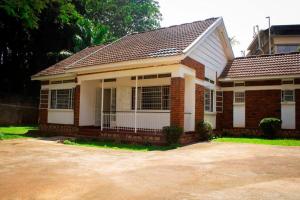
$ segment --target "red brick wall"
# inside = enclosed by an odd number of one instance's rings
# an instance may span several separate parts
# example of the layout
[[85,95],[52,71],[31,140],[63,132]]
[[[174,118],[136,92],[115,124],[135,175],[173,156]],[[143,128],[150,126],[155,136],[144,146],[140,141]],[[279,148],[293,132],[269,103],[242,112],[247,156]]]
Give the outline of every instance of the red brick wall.
[[40,91],[40,99],[39,112],[39,116],[38,123],[41,124],[46,124],[48,120],[48,104],[49,94],[49,90],[47,89],[45,89]]
[[200,85],[196,84],[195,87],[196,92],[195,97],[195,118],[196,124],[199,120],[200,121],[204,119],[204,87]]
[[246,91],[245,94],[245,114],[246,128],[257,128],[261,119],[268,117],[272,117],[281,118],[281,90],[260,90],[258,91]]
[[189,57],[187,57],[181,61],[181,65],[182,64],[196,70],[196,77],[199,79],[204,80],[205,78],[205,66],[197,61]]
[[217,129],[226,128],[232,128],[233,126],[233,92],[231,91],[224,91],[223,94],[223,113],[217,113],[217,124],[216,122]]
[[184,97],[185,85],[185,81],[183,78],[177,77],[172,77],[171,80],[170,92],[171,96],[170,95],[171,103],[170,124],[172,125],[176,125],[183,128],[184,126]]
[[299,130],[300,130],[300,89],[296,89],[295,92],[296,109],[296,129]]
[[79,117],[80,101],[80,85],[77,85],[75,89],[74,100],[74,124],[75,126],[79,126]]

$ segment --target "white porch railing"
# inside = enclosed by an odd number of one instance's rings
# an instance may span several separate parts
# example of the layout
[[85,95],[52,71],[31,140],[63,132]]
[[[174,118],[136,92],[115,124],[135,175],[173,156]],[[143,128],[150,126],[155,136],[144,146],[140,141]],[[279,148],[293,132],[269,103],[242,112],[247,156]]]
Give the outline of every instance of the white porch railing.
[[148,112],[137,111],[135,119],[135,112],[133,111],[118,111],[114,112],[103,112],[103,129],[107,130],[112,129],[110,130],[127,131],[135,131],[135,129],[138,131],[160,132],[164,126],[169,126],[170,124],[170,112]]

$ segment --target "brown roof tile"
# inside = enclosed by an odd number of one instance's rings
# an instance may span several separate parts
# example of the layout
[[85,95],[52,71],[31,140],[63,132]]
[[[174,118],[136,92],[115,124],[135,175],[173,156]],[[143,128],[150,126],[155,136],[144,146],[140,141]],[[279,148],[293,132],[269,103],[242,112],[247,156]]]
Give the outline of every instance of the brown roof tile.
[[204,20],[173,26],[135,34],[128,35],[102,48],[98,46],[88,48],[46,69],[34,76],[51,75],[59,73],[64,73],[66,69],[96,65],[106,64],[125,61],[149,58],[158,57],[170,56],[183,54],[183,50],[186,48],[195,40],[210,26],[218,19],[216,18],[212,18]]
[[251,77],[270,76],[293,75],[300,75],[300,53],[289,53],[287,54],[278,54],[270,55],[254,56],[237,58],[232,61],[228,63],[220,77],[221,78],[244,78]]
[[45,69],[34,75],[34,76],[38,76],[51,75],[61,74],[65,73],[65,67],[66,67],[71,64],[88,55],[105,46],[106,45],[100,45],[96,46],[88,47],[65,59]]

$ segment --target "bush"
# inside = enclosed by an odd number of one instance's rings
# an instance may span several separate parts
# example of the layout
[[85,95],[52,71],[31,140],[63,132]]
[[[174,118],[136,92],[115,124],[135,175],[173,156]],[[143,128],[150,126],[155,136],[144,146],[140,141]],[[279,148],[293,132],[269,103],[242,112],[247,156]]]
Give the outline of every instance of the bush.
[[265,118],[260,121],[259,126],[262,130],[263,132],[263,136],[267,138],[271,139],[275,138],[277,131],[281,129],[282,120],[275,118]]
[[201,121],[196,123],[196,131],[199,135],[200,136],[200,140],[207,141],[212,140],[214,136],[212,130],[212,125],[210,123],[203,120]]
[[183,129],[181,127],[175,126],[165,126],[167,127],[163,127],[163,132],[166,137],[167,144],[170,145],[178,144],[179,139],[183,132]]
[[4,136],[1,132],[0,135],[0,140],[3,140]]

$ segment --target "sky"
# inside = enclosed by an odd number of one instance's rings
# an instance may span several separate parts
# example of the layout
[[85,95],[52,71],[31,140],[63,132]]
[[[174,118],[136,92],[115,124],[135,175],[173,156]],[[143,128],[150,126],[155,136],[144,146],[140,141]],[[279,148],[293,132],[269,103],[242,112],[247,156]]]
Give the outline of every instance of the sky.
[[253,26],[258,25],[260,29],[264,29],[268,28],[268,23],[267,16],[271,16],[271,25],[292,24],[300,24],[300,0],[224,0],[158,0],[163,18],[161,24],[162,27],[202,20],[213,17],[223,17],[229,37],[235,37],[239,44],[232,46],[236,57],[241,56],[241,51],[246,51],[248,46],[253,38]]

